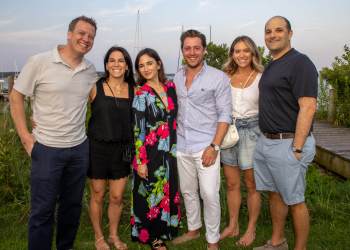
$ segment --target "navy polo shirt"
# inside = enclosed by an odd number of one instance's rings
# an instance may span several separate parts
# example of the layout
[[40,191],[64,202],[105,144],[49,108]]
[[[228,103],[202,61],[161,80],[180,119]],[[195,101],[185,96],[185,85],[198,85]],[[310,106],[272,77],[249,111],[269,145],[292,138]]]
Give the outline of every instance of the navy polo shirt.
[[262,132],[269,133],[295,132],[297,117],[299,110],[298,98],[302,97],[313,97],[317,98],[318,80],[318,73],[313,63],[306,55],[299,53],[296,49],[291,49],[279,59],[271,61],[267,66],[262,75],[259,85],[259,125]]

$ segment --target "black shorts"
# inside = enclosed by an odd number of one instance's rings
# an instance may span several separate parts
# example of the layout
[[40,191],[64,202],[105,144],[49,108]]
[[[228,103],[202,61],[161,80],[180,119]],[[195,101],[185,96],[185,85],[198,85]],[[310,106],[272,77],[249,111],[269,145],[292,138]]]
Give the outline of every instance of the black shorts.
[[122,178],[127,177],[130,173],[131,168],[130,163],[124,162],[122,159],[122,148],[123,144],[119,142],[112,142],[100,141],[89,138],[90,150],[90,162],[87,176],[91,179],[111,179],[113,180]]

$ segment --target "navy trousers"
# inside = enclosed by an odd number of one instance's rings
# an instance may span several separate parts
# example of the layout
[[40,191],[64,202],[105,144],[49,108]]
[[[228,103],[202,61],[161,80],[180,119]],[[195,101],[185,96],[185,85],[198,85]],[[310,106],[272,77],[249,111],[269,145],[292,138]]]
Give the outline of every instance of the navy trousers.
[[31,209],[29,221],[28,250],[50,250],[52,245],[53,231],[53,227],[55,220],[57,224],[56,233],[56,244],[57,250],[65,250],[72,249],[79,225],[82,203],[82,198],[89,161],[89,155],[88,140],[79,145],[69,148],[56,148],[46,146],[37,142],[34,145],[31,156],[32,160],[31,181]]

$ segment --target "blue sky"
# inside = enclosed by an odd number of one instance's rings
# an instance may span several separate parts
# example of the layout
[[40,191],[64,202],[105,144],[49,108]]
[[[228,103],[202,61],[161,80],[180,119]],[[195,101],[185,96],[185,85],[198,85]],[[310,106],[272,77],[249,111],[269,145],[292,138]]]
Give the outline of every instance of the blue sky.
[[137,51],[135,39],[137,9],[141,11],[140,20],[141,35],[140,46],[153,48],[157,50],[163,59],[166,71],[171,73],[176,71],[179,48],[179,39],[182,24],[184,29],[193,28],[198,29],[209,37],[209,26],[212,26],[212,41],[216,43],[225,43],[229,45],[236,36],[245,34],[252,37],[259,46],[264,45],[263,35],[264,25],[267,19],[275,15],[283,15],[291,21],[293,31],[292,46],[309,56],[318,69],[331,66],[335,56],[342,55],[344,43],[350,45],[350,0],[296,0],[292,1],[280,0],[255,0],[245,1],[223,0],[179,0],[175,1],[157,0],[63,0],[59,1],[37,0],[0,0],[0,71],[15,71],[15,64],[20,70],[30,55],[51,49],[57,44],[65,43],[68,24],[75,17],[83,14],[89,16],[94,17],[98,24],[98,30],[94,46],[87,58],[93,62],[98,70],[103,70],[102,60],[105,53],[110,46],[117,44],[126,48],[133,57]]

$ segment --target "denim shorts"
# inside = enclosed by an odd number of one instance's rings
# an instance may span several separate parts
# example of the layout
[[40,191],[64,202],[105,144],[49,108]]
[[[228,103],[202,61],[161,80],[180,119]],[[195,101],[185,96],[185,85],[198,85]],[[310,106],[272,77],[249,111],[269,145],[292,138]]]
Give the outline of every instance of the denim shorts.
[[300,160],[297,160],[292,149],[293,139],[269,139],[262,135],[259,139],[256,147],[256,151],[254,157],[254,170],[256,186],[256,189],[260,191],[265,191],[278,192],[281,196],[285,204],[290,205],[298,204],[304,202],[305,198],[304,195],[306,187],[305,179],[308,166],[312,161],[316,153],[315,140],[312,135],[308,136],[302,150],[302,155]]
[[238,119],[237,118],[235,123],[239,134],[239,140],[236,145],[230,148],[221,150],[221,163],[231,166],[239,166],[243,170],[249,169],[253,167],[253,157],[257,141],[261,133],[258,124],[258,116],[253,117]]

